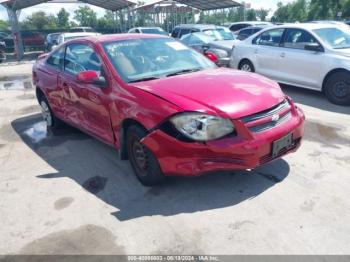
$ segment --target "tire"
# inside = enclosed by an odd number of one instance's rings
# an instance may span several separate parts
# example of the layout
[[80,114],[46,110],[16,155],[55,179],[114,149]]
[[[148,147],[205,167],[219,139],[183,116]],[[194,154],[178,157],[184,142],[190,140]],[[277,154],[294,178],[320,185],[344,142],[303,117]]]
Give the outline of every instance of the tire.
[[138,126],[134,125],[127,128],[127,149],[130,162],[136,176],[141,183],[146,186],[153,186],[158,184],[165,180],[165,176],[162,172],[158,161],[151,151],[143,145],[142,146],[141,141],[148,133],[142,128]]
[[238,69],[244,71],[254,73],[255,71],[255,69],[253,65],[249,60],[245,59],[244,60],[240,62],[239,67]]
[[327,97],[329,101],[337,105],[350,105],[350,73],[346,72],[339,72],[331,75],[326,81],[324,89],[326,97]]
[[47,130],[50,131],[54,131],[63,127],[63,122],[54,115],[51,109],[47,100],[43,95],[39,100],[40,105],[42,113],[42,116],[45,122],[46,122]]

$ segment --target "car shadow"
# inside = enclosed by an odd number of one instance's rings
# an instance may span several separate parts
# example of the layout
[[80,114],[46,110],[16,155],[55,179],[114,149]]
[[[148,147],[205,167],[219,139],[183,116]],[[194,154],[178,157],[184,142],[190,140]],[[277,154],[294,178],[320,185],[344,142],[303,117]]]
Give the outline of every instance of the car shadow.
[[55,179],[65,177],[72,179],[82,187],[116,209],[112,214],[119,220],[123,221],[146,216],[153,216],[157,215],[168,216],[184,213],[190,213],[227,207],[235,205],[255,197],[284,180],[288,175],[290,171],[288,163],[281,159],[252,171],[222,172],[195,178],[187,178],[175,177],[169,178],[164,184],[151,188],[144,187],[139,183],[127,161],[120,161],[115,149],[75,129],[68,127],[52,134],[46,132],[45,124],[41,120],[41,116],[37,114],[18,119],[12,122],[12,127],[26,144],[31,149],[58,172],[47,174],[41,174],[36,177],[40,179]]
[[281,84],[281,87],[285,94],[286,94],[291,97],[294,101],[295,102],[304,105],[336,113],[346,114],[350,114],[350,107],[348,106],[340,106],[333,104],[327,100],[327,99],[323,93],[321,92],[294,86]]

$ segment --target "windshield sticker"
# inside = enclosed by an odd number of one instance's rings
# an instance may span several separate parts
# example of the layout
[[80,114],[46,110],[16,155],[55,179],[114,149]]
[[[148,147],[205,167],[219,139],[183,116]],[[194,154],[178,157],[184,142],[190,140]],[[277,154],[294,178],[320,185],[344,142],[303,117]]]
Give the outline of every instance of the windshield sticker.
[[186,46],[179,42],[166,42],[167,45],[177,51],[183,50],[187,50],[188,48]]

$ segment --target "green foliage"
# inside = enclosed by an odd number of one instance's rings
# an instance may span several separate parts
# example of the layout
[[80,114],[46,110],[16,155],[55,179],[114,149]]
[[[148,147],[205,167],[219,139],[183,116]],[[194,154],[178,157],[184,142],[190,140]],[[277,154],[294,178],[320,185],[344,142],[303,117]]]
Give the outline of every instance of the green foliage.
[[39,11],[33,13],[24,20],[21,24],[21,28],[27,30],[31,30],[35,29],[39,30],[52,29],[56,29],[57,27],[57,23],[56,18],[55,16],[50,14],[48,16],[45,12],[41,11]]
[[[350,17],[350,0],[294,0],[296,1],[286,4],[281,3],[283,2],[278,3],[278,7],[275,12],[272,20],[278,22],[300,22],[316,20],[333,20],[346,19]],[[337,17],[338,12],[342,12],[342,17]]]
[[80,6],[77,10],[74,11],[75,16],[74,17],[75,20],[78,21],[79,25],[82,26],[92,27],[96,27],[98,22],[97,15],[95,11],[89,7],[85,6],[84,7]]
[[8,22],[6,21],[0,20],[0,31],[7,31],[9,26]]
[[69,16],[70,16],[69,12],[68,12],[63,8],[62,7],[57,15],[57,27],[61,29],[65,28],[69,28],[70,24],[69,26]]

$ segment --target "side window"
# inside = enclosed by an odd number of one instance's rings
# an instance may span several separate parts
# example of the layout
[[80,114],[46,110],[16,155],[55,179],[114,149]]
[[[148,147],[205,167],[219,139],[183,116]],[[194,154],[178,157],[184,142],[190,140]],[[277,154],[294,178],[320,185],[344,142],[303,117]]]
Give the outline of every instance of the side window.
[[83,44],[71,44],[66,47],[66,53],[64,61],[64,70],[70,73],[75,75],[83,71],[93,70],[101,74],[101,63],[98,57],[94,51],[90,46]]
[[267,31],[266,31],[261,34],[253,40],[253,44],[260,45],[268,46],[272,46],[279,47],[281,42],[284,31],[284,29],[275,29]]
[[193,35],[192,35],[189,40],[188,43],[190,45],[203,45],[204,43],[202,40],[197,37]]
[[241,29],[240,25],[232,25],[230,28],[231,31],[235,32]]
[[135,33],[141,33],[139,29],[137,29],[136,28]]
[[183,28],[180,33],[179,36],[180,39],[183,35],[185,35],[189,34],[191,30],[187,28]]
[[178,38],[179,32],[180,32],[180,28],[177,27],[175,28],[174,29],[171,36],[174,38]]
[[300,29],[287,29],[287,30],[284,42],[284,47],[289,48],[297,49],[301,49],[304,50],[306,45],[314,43],[317,43],[317,41],[312,35],[305,31]]
[[64,52],[64,47],[62,47],[51,54],[46,61],[47,64],[52,66],[58,69],[61,69],[63,64]]
[[199,29],[191,29],[191,33],[201,32],[200,31]]

